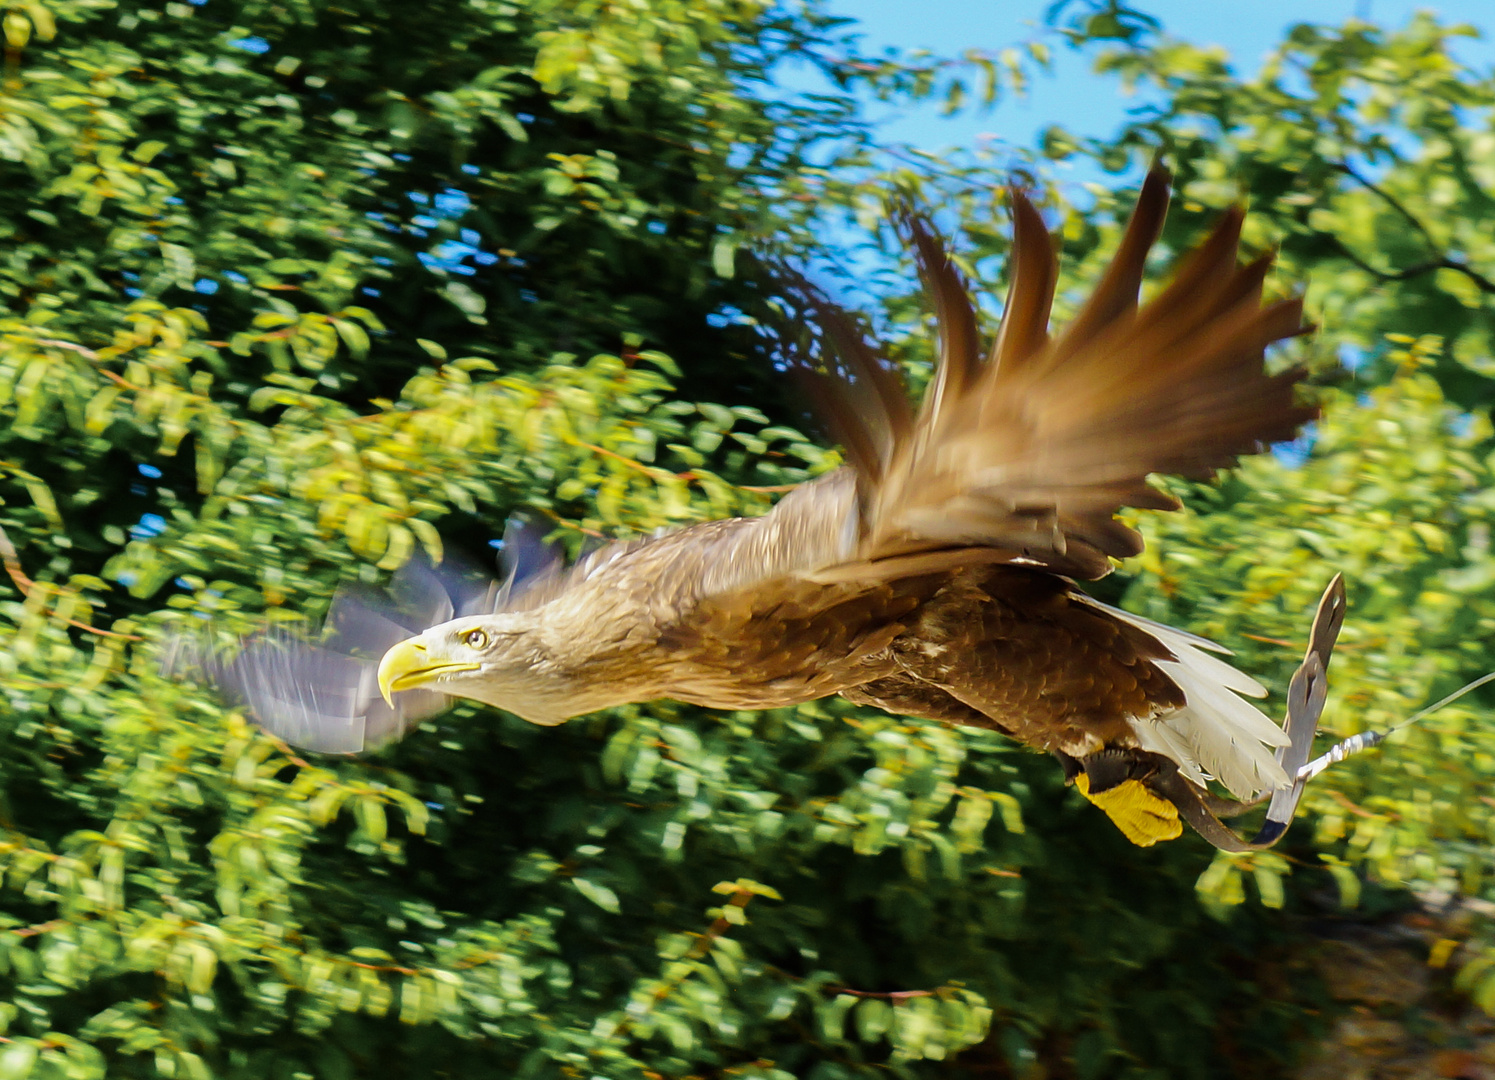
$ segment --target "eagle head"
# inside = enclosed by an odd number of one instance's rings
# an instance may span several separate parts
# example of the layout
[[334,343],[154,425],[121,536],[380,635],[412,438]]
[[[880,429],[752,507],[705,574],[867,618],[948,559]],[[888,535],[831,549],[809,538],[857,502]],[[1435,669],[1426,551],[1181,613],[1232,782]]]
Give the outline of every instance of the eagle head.
[[392,706],[395,693],[419,688],[451,696],[471,699],[509,711],[532,723],[548,726],[559,724],[576,713],[566,702],[567,680],[557,677],[549,657],[525,612],[459,618],[433,627],[386,650],[377,668],[377,684],[382,697]]

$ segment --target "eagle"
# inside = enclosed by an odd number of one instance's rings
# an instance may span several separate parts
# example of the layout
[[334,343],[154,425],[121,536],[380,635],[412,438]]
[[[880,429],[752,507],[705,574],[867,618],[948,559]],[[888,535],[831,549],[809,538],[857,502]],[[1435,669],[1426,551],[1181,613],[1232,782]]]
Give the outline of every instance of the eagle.
[[[970,291],[926,219],[909,210],[898,215],[938,331],[938,358],[921,404],[914,406],[895,367],[851,318],[792,273],[782,278],[820,343],[794,360],[845,455],[845,466],[796,486],[762,516],[709,521],[605,546],[567,567],[529,527],[509,529],[505,583],[476,583],[413,561],[393,579],[390,602],[348,589],[334,598],[320,642],[270,635],[250,640],[230,659],[208,659],[211,677],[273,735],[314,752],[357,753],[393,740],[462,697],[546,726],[610,707],[665,698],[725,711],[786,707],[833,695],[899,715],[993,730],[1058,758],[1068,777],[1139,845],[1181,834],[1180,815],[1219,847],[1265,846],[1281,833],[1323,700],[1323,677],[1344,605],[1337,578],[1315,620],[1309,654],[1293,683],[1285,729],[1250,702],[1266,691],[1208,640],[1101,603],[1079,588],[1143,549],[1142,536],[1115,516],[1121,509],[1176,511],[1181,501],[1148,483],[1153,474],[1203,478],[1298,432],[1317,410],[1299,398],[1304,369],[1267,372],[1266,347],[1304,332],[1301,297],[1263,302],[1271,255],[1238,262],[1242,210],[1230,209],[1155,297],[1138,305],[1145,264],[1165,222],[1171,177],[1157,165],[1147,175],[1115,256],[1072,321],[1058,334],[1048,327],[1058,274],[1058,247],[1030,199],[1014,191],[1009,293],[993,341],[985,343]],[[1218,817],[1270,797],[1274,804],[1257,842],[1240,841]],[[1210,794],[1213,781],[1235,798]]]

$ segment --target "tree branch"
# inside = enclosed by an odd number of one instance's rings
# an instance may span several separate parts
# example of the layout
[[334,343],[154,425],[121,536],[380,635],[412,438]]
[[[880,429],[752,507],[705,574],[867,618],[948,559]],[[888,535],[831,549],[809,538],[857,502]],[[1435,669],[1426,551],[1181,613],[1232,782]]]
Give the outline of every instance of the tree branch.
[[1423,222],[1406,208],[1399,200],[1384,189],[1361,175],[1346,160],[1335,163],[1334,167],[1357,182],[1363,187],[1378,196],[1409,223],[1423,236],[1431,250],[1436,251],[1442,247],[1436,240]]
[[[29,599],[33,591],[39,587],[46,588],[27,576],[19,561],[17,552],[4,529],[0,526],[0,560],[6,572],[22,596]],[[121,633],[98,628],[77,620],[69,618],[65,622],[70,626],[98,636],[130,641],[139,641],[143,639],[138,635]]]
[[1469,278],[1481,292],[1495,296],[1495,280],[1486,277],[1462,261],[1444,256],[1395,271],[1382,270],[1371,264],[1352,250],[1337,237],[1329,236],[1330,240],[1341,255],[1362,270],[1382,282],[1395,282],[1409,280],[1435,270],[1446,268],[1459,272]]
[[897,1003],[908,999],[924,997],[935,997],[939,995],[939,990],[914,990],[879,992],[857,990],[842,986],[832,986],[826,988],[827,992],[839,995],[846,995],[862,998],[869,998],[887,1000]]
[[1398,271],[1384,271],[1375,267],[1355,253],[1337,237],[1330,237],[1341,254],[1358,267],[1383,282],[1407,280],[1438,269],[1450,269],[1465,275],[1484,293],[1495,295],[1495,281],[1485,276],[1463,261],[1451,258],[1441,253],[1442,247],[1422,220],[1415,215],[1395,196],[1359,173],[1346,160],[1334,163],[1335,168],[1378,197],[1421,235],[1433,256],[1424,262]]

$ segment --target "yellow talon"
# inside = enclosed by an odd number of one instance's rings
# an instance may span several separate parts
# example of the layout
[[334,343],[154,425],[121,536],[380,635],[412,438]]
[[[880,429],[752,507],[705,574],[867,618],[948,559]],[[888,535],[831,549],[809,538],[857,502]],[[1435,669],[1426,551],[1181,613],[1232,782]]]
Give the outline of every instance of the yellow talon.
[[1075,780],[1075,785],[1084,797],[1104,811],[1131,843],[1147,848],[1159,841],[1178,838],[1183,832],[1177,808],[1170,802],[1154,793],[1138,780],[1130,779],[1095,795],[1090,794],[1088,775],[1081,773]]

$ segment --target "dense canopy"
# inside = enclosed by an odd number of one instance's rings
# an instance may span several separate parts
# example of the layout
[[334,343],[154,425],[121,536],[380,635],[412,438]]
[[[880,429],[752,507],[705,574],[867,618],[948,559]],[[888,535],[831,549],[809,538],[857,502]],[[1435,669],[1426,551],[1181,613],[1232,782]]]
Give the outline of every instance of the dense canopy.
[[[664,704],[625,707],[553,730],[464,705],[393,749],[355,762],[302,755],[261,734],[208,690],[160,677],[161,645],[188,624],[228,637],[320,612],[339,582],[381,583],[420,548],[486,558],[513,510],[550,524],[568,546],[746,511],[839,462],[775,373],[757,326],[768,299],[747,250],[800,257],[829,237],[864,234],[885,260],[842,258],[877,287],[875,320],[914,384],[928,378],[934,345],[880,209],[896,188],[933,207],[969,275],[990,292],[1008,244],[1003,183],[1024,173],[1062,236],[1061,321],[1112,250],[1146,164],[1162,151],[1181,194],[1161,245],[1176,255],[1244,197],[1246,249],[1281,253],[1269,289],[1302,287],[1319,334],[1285,349],[1319,373],[1325,413],[1310,439],[1211,483],[1169,482],[1191,509],[1148,518],[1149,549],[1113,576],[1103,600],[1221,641],[1278,696],[1302,651],[1306,613],[1333,569],[1351,583],[1325,727],[1339,735],[1392,722],[1495,665],[1490,440],[1495,80],[1457,62],[1437,21],[1296,28],[1259,74],[1172,38],[1116,3],[1068,4],[1025,46],[953,60],[863,56],[820,7],[736,0],[600,3],[38,0],[8,7],[0,119],[0,521],[15,548],[0,606],[2,1077],[702,1076],[1039,1075],[1099,1078],[1278,1076],[1331,1024],[1314,932],[1445,897],[1459,918],[1425,924],[1410,969],[1429,958],[1481,1005],[1495,1006],[1488,909],[1495,830],[1487,695],[1478,694],[1320,779],[1280,852],[1220,857],[1194,838],[1139,852],[1071,791],[1048,761],[984,734],[831,702],[753,713]],[[1104,142],[1051,130],[1040,147],[926,156],[877,145],[858,100],[1015,92],[1054,48],[1077,48],[1155,102]],[[828,75],[826,94],[796,100],[774,80],[790,56]],[[1089,163],[1095,186],[1055,179],[1064,161]]]

